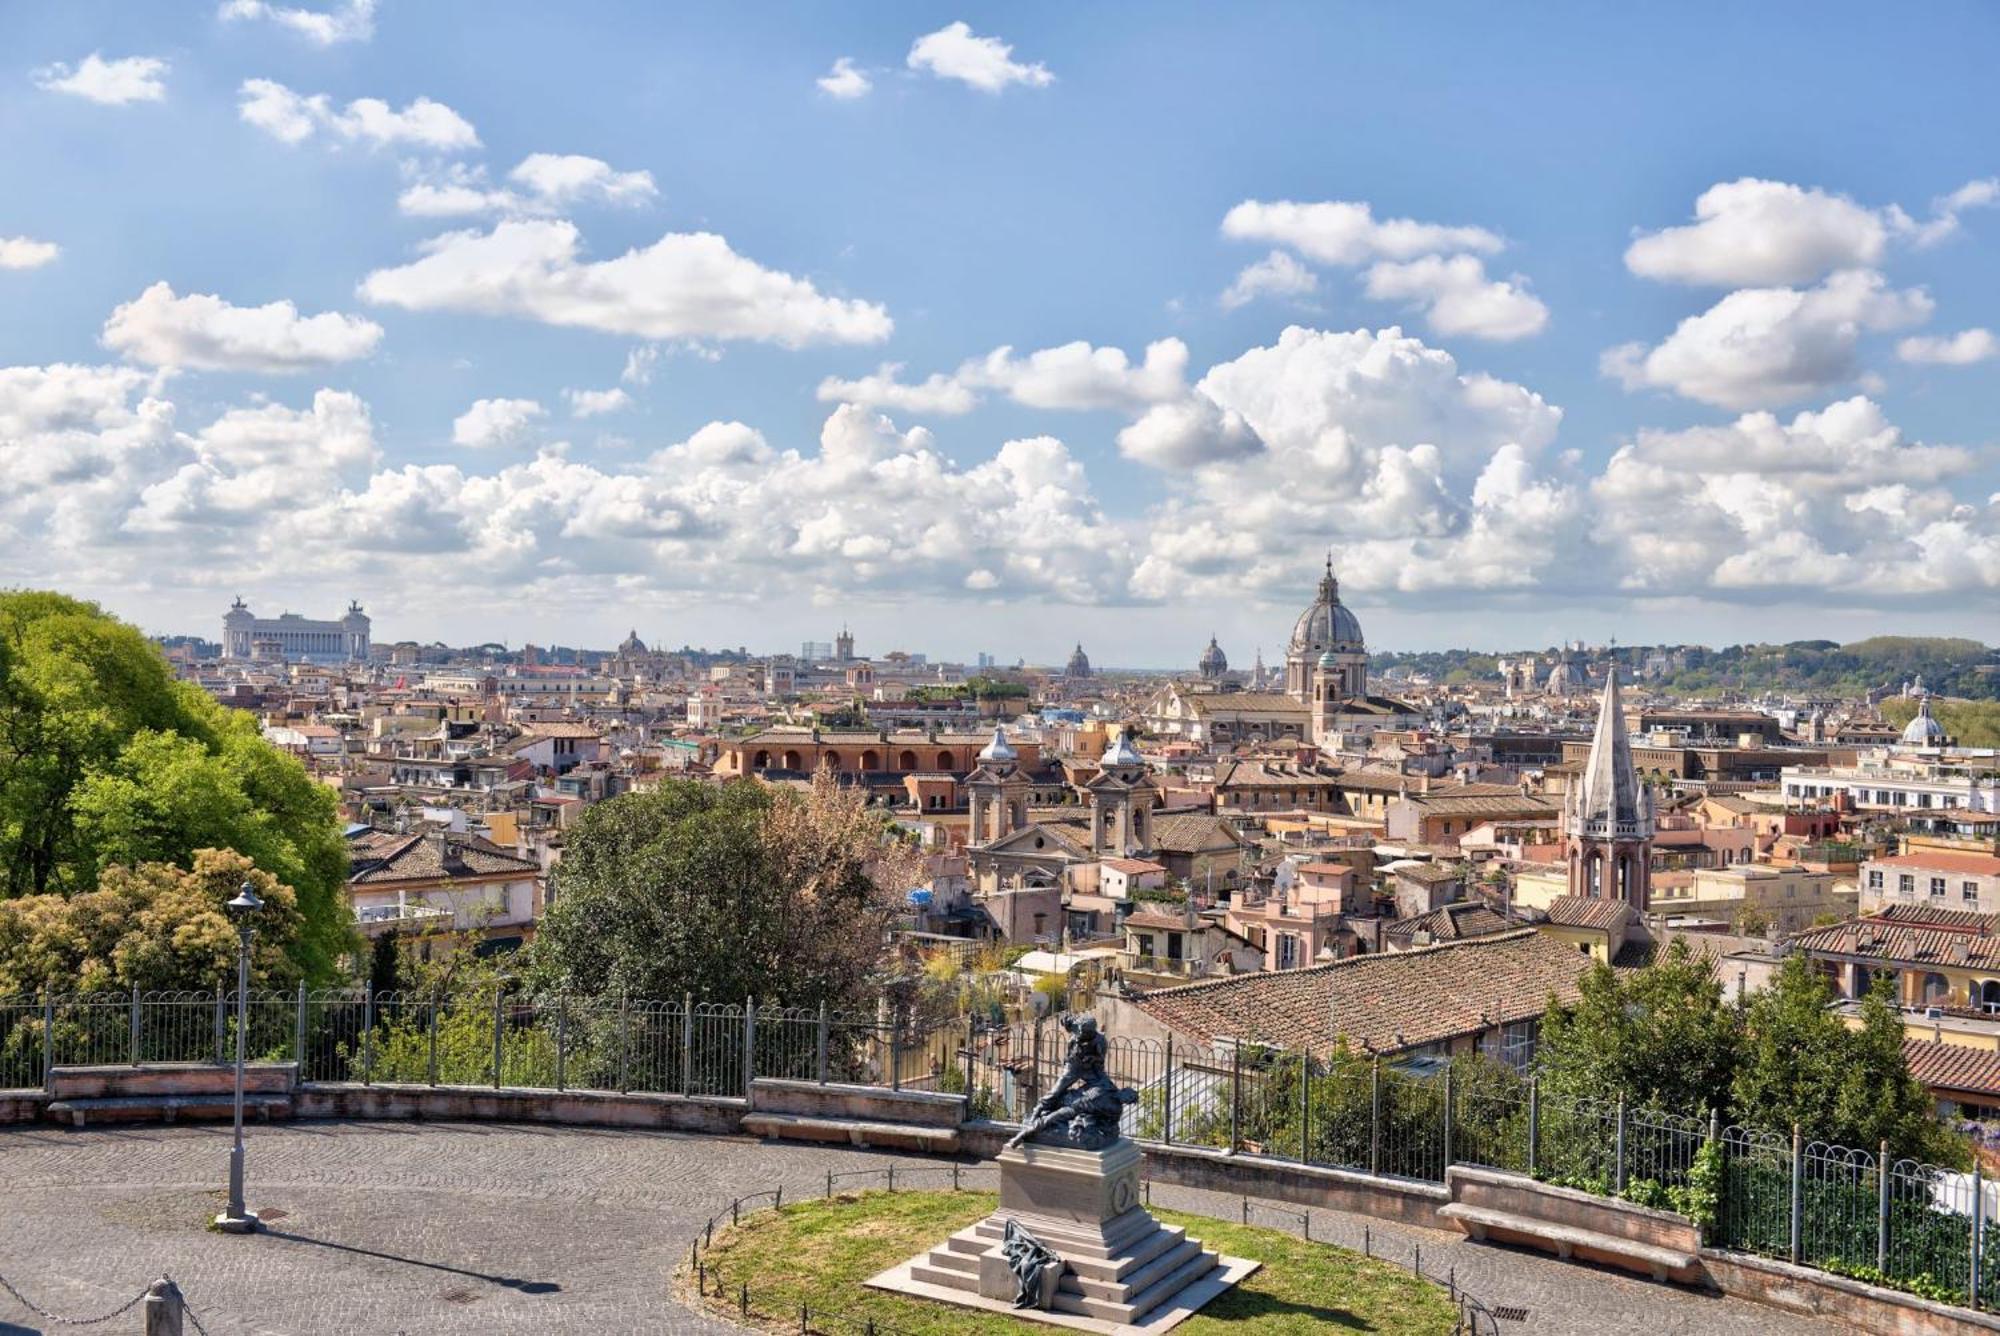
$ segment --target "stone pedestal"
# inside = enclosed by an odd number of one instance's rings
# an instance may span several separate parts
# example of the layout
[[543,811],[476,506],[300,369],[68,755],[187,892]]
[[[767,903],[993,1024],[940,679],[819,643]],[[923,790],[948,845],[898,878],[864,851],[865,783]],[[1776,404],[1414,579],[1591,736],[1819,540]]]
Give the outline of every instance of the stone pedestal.
[[[1141,1204],[1139,1173],[1142,1155],[1135,1143],[1123,1138],[1102,1150],[1086,1151],[1063,1145],[1031,1144],[1001,1152],[1001,1209],[910,1262],[868,1280],[869,1286],[1088,1330],[1158,1332],[1170,1328],[1256,1269],[1256,1262],[1218,1256],[1177,1227],[1160,1225]],[[1013,1308],[1017,1285],[1000,1249],[1007,1220],[1016,1221],[1063,1260],[1064,1270],[1047,1308]]]

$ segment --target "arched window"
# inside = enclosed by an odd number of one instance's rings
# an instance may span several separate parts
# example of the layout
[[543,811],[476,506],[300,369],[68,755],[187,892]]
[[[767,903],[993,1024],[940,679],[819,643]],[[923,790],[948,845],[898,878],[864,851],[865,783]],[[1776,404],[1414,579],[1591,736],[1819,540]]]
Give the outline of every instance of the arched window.
[[949,771],[955,769],[953,754],[948,751],[939,751],[937,758],[937,769],[945,771]]
[[802,758],[799,752],[795,750],[789,750],[784,753],[783,762],[783,768],[790,771],[797,771],[803,768]]
[[918,763],[916,753],[910,750],[903,750],[898,759],[898,768],[905,772],[918,770]]
[[873,772],[880,769],[880,754],[873,750],[866,750],[861,754],[859,767],[862,772]]
[[752,768],[758,770],[770,768],[770,753],[766,750],[760,750],[755,753],[752,763]]

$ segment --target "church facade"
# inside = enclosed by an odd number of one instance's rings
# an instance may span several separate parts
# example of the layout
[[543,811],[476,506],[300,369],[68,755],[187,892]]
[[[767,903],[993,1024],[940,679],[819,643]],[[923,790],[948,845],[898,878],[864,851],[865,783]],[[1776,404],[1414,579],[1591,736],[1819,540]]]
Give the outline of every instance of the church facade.
[[1417,709],[1401,701],[1368,692],[1368,650],[1357,617],[1340,600],[1339,585],[1329,558],[1314,599],[1297,618],[1286,651],[1283,691],[1221,689],[1226,663],[1213,637],[1201,664],[1201,684],[1170,683],[1155,694],[1142,712],[1147,728],[1156,736],[1181,739],[1206,748],[1225,750],[1238,745],[1297,739],[1331,753],[1360,743],[1375,730],[1417,727],[1423,721]]

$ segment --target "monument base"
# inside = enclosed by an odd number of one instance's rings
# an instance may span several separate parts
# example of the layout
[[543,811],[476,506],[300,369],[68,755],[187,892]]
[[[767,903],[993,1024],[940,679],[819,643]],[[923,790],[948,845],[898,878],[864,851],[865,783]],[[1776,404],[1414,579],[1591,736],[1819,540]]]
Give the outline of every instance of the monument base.
[[[1100,1151],[1032,1144],[1002,1151],[1000,1211],[951,1236],[937,1247],[865,1282],[871,1287],[1094,1332],[1164,1332],[1256,1270],[1258,1262],[1219,1256],[1175,1226],[1163,1226],[1139,1203],[1140,1150],[1123,1138]],[[1008,1220],[1014,1221],[1063,1259],[1061,1276],[1045,1307],[1015,1307],[1017,1284],[1000,1248]]]

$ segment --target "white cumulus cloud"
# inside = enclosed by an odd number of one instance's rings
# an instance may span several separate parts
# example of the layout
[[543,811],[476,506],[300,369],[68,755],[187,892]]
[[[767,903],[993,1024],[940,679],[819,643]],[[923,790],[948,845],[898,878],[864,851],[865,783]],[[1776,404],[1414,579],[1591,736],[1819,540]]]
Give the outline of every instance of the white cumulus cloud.
[[521,398],[484,398],[475,401],[466,411],[454,420],[452,438],[454,444],[473,449],[491,449],[515,446],[530,438],[537,422],[546,417],[546,410],[536,400]]
[[136,56],[105,60],[99,52],[92,52],[73,68],[61,61],[35,72],[36,84],[43,89],[81,97],[103,105],[122,106],[137,102],[155,102],[164,100],[166,93],[164,77],[169,71],[169,62],[159,57]]
[[238,307],[213,294],[177,295],[169,283],[154,282],[136,298],[115,308],[102,329],[103,344],[134,361],[156,366],[227,371],[290,373],[368,357],[384,335],[381,326],[364,318],[332,312],[303,317],[289,299],[254,307]]
[[977,36],[964,21],[955,21],[915,40],[909,51],[906,63],[911,70],[929,73],[937,77],[956,80],[987,93],[998,93],[1010,86],[1044,87],[1054,83],[1054,75],[1041,63],[1025,64],[1012,60],[1012,47],[998,38]]
[[920,383],[909,383],[899,380],[903,363],[884,363],[873,373],[851,379],[829,376],[820,381],[816,394],[821,402],[841,402],[924,415],[956,416],[970,412],[979,401],[973,389],[953,375],[934,373]]
[[1841,195],[1781,182],[1748,177],[1712,186],[1696,198],[1694,223],[1639,236],[1627,249],[1624,260],[1632,273],[1651,279],[1717,286],[1789,286],[1813,282],[1834,270],[1871,267],[1881,258],[1889,233],[1884,215]]
[[574,418],[586,418],[621,411],[629,407],[632,402],[630,394],[620,386],[599,390],[564,389],[563,394]]
[[16,237],[0,237],[0,269],[13,270],[34,269],[52,262],[60,255],[60,248],[56,243],[20,236]]
[[255,78],[244,81],[239,90],[239,115],[243,121],[288,144],[298,144],[320,133],[340,142],[361,143],[374,147],[406,145],[446,152],[479,147],[479,140],[473,125],[452,108],[421,95],[398,110],[376,97],[351,100],[344,109],[336,109],[325,94],[303,95],[274,80]]
[[1482,227],[1434,224],[1405,218],[1376,220],[1369,203],[1344,201],[1309,202],[1245,200],[1231,208],[1223,219],[1222,232],[1228,238],[1284,245],[1322,263],[1346,267],[1357,266],[1377,260],[1406,260],[1429,254],[1460,251],[1495,253],[1505,246],[1500,236]]
[[1892,290],[1881,274],[1864,270],[1842,270],[1811,289],[1749,288],[1730,293],[1707,311],[1686,319],[1659,345],[1625,344],[1605,352],[1601,368],[1630,389],[1656,386],[1717,407],[1738,409],[1785,404],[1845,384],[1858,375],[1857,347],[1864,333],[1897,329],[1927,319],[1934,305],[1921,289]]
[[1315,292],[1318,286],[1318,276],[1287,251],[1274,250],[1261,260],[1253,262],[1242,269],[1218,300],[1224,309],[1236,309],[1262,297],[1299,298]]
[[1518,274],[1507,280],[1488,279],[1483,262],[1476,256],[1463,254],[1446,258],[1432,255],[1405,262],[1384,261],[1371,266],[1366,275],[1366,295],[1377,300],[1402,301],[1423,312],[1432,331],[1445,336],[1463,335],[1498,341],[1511,341],[1539,334],[1548,324],[1548,310]]
[[1906,363],[1963,366],[2000,357],[2000,342],[1991,331],[1982,327],[1973,327],[1948,336],[1915,336],[1902,339],[1897,346],[1897,356]]
[[650,338],[748,339],[794,347],[816,343],[875,343],[887,338],[894,324],[880,304],[825,296],[810,281],[761,266],[732,250],[723,237],[709,233],[669,233],[653,244],[601,262],[582,259],[580,230],[567,220],[506,220],[487,232],[454,232],[432,239],[413,263],[370,272],[359,288],[366,301],[416,310],[443,310],[510,316]]
[[816,80],[817,86],[828,95],[838,100],[854,100],[865,96],[872,90],[873,85],[867,74],[857,67],[850,57],[843,56],[836,59],[829,73]]
[[262,20],[272,22],[320,46],[330,46],[345,42],[369,40],[373,35],[376,0],[351,0],[326,10],[272,4],[264,0],[223,0],[218,9],[218,17],[225,21]]

